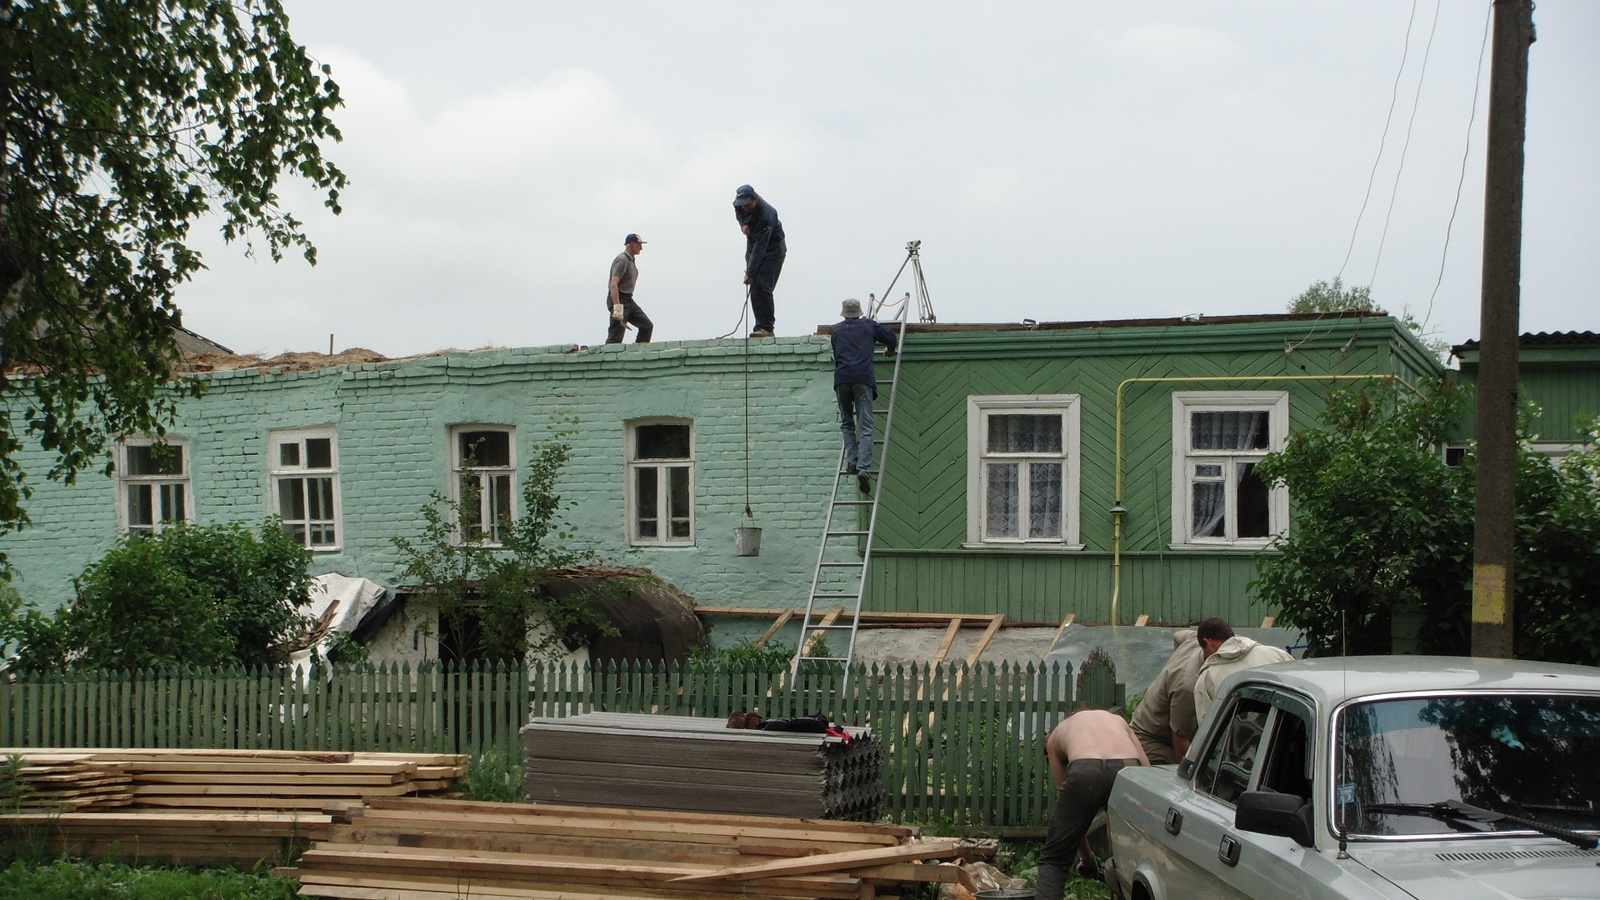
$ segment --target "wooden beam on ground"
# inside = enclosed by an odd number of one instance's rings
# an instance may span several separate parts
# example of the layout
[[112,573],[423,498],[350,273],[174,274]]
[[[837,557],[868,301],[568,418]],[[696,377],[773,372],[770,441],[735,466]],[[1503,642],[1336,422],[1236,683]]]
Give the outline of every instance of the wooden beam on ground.
[[1275,627],[1276,621],[1276,616],[1269,615],[1264,617],[1261,624],[1260,628],[1268,628]]
[[851,871],[856,868],[930,859],[946,858],[959,854],[960,841],[948,839],[935,839],[922,841],[897,847],[820,854],[796,859],[779,860],[700,873],[682,875],[672,878],[673,882],[745,881],[776,876],[793,876],[831,872]]
[[975,647],[969,654],[966,661],[969,666],[976,664],[992,640],[1001,628],[1005,618],[1003,614],[997,614],[992,617],[988,626]]
[[757,648],[761,648],[781,630],[794,616],[797,610],[789,609],[781,612],[770,627],[752,645]]

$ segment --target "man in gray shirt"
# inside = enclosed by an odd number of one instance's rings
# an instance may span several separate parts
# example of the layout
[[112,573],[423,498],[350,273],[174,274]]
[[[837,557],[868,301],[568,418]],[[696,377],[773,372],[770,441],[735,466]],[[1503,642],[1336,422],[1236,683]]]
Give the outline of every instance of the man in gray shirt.
[[1183,630],[1173,633],[1174,651],[1166,664],[1148,688],[1131,721],[1131,727],[1140,740],[1151,763],[1156,765],[1177,763],[1185,756],[1198,724],[1194,698],[1195,686],[1202,660],[1202,650],[1194,630]]
[[637,328],[636,343],[648,343],[653,333],[653,323],[634,301],[633,294],[638,275],[635,258],[641,252],[644,243],[637,234],[631,233],[626,236],[624,252],[618,254],[611,264],[607,300],[610,318],[606,343],[623,343],[626,322]]

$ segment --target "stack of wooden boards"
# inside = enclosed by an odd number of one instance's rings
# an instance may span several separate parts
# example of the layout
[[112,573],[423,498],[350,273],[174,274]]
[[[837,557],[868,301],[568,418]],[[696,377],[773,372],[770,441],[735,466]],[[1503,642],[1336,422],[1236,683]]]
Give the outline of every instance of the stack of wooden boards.
[[331,819],[321,811],[327,803],[449,789],[466,772],[467,756],[435,754],[103,748],[99,749],[0,748],[8,763],[0,773],[0,839],[39,839],[58,851],[84,857],[170,861],[185,864],[249,865],[260,859],[278,860],[322,836]]
[[112,806],[169,807],[196,809],[319,810],[330,800],[375,796],[395,796],[444,790],[467,773],[468,757],[458,754],[339,752],[267,750],[156,749],[107,748],[87,749],[40,749],[0,748],[0,756],[22,760],[15,789],[0,786],[6,796],[21,798],[28,807],[81,811]]
[[879,819],[884,802],[883,749],[867,728],[846,728],[851,740],[815,734],[729,728],[723,719],[612,713],[592,713],[563,718],[535,718],[523,730],[528,800],[571,804],[863,821]]
[[297,867],[279,872],[299,879],[301,896],[363,900],[681,900],[704,898],[830,898],[867,900],[899,896],[904,884],[960,881],[960,866],[929,862],[992,856],[993,846],[946,839],[920,840],[914,828],[882,824],[540,804],[507,804],[400,798],[371,800],[342,809],[328,807],[334,818],[327,839],[304,853]]

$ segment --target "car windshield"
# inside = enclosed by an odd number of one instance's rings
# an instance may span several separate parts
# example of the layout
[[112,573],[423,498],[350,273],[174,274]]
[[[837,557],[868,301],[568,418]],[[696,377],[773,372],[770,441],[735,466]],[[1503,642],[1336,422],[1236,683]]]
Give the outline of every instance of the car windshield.
[[1451,801],[1589,832],[1600,825],[1600,696],[1512,694],[1414,697],[1354,704],[1339,714],[1335,752],[1335,820],[1340,831],[1350,835],[1409,835],[1521,830],[1524,826],[1505,820],[1472,819],[1440,812],[1435,806]]

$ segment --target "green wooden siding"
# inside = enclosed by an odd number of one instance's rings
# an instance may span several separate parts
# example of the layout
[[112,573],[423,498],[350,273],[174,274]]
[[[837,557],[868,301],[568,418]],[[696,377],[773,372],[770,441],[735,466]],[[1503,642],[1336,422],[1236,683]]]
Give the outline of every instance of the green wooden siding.
[[[1240,391],[1289,393],[1290,432],[1314,425],[1328,390],[1342,378],[1390,374],[1411,383],[1441,369],[1392,318],[1364,318],[1331,322],[1283,321],[1200,328],[1189,326],[988,333],[914,333],[906,339],[893,440],[867,601],[869,608],[897,611],[1003,613],[1015,621],[1056,622],[1069,612],[1088,622],[1109,622],[1113,584],[1113,520],[1109,510],[1116,504],[1118,388],[1122,386],[1122,504],[1126,509],[1119,616],[1126,622],[1143,613],[1160,622],[1186,622],[1214,614],[1249,623],[1269,612],[1253,606],[1246,587],[1256,571],[1253,554],[1238,550],[1169,550],[1172,536],[1173,392]],[[967,398],[994,395],[1076,395],[1080,398],[1080,550],[967,548]]]

